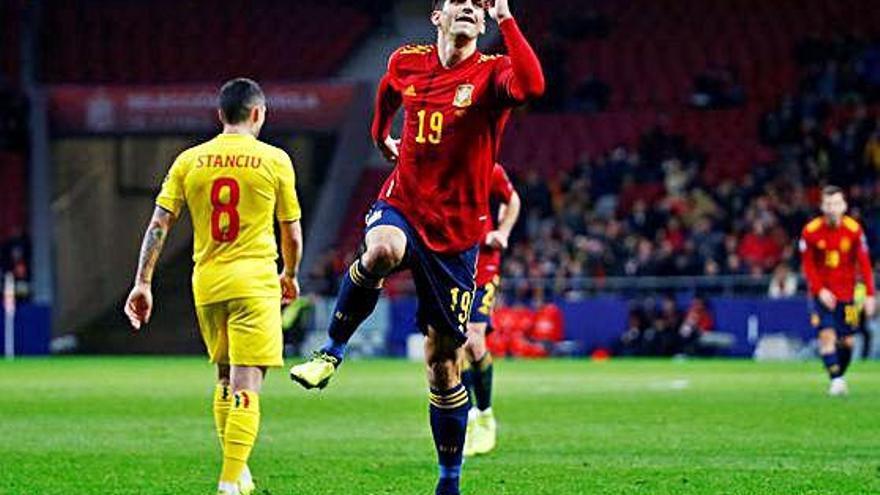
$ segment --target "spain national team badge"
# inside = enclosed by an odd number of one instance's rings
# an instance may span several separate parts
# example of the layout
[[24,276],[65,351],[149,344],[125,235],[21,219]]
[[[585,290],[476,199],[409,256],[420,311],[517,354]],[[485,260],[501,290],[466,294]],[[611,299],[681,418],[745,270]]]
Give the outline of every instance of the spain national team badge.
[[459,85],[456,91],[453,103],[454,107],[463,108],[468,107],[472,105],[472,100],[474,85],[470,84],[465,84],[463,85]]
[[848,252],[852,246],[851,243],[850,239],[846,238],[842,238],[840,242],[840,247],[841,251],[846,252]]

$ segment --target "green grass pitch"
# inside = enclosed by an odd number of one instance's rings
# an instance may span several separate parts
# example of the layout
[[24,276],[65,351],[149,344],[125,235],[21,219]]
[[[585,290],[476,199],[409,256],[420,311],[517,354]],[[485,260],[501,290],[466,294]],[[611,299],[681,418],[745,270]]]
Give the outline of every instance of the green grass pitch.
[[[492,455],[469,460],[464,467],[463,494],[880,494],[880,364],[856,363],[850,375],[851,397],[835,400],[825,395],[826,380],[819,363],[760,364],[744,361],[623,361],[595,363],[585,361],[499,362],[496,368],[496,415],[499,420],[499,447]],[[212,367],[196,358],[57,358],[0,363],[0,494],[50,495],[113,494],[214,494],[220,452],[211,417]],[[261,494],[432,494],[436,465],[427,423],[426,387],[421,365],[400,361],[353,361],[345,364],[326,391],[308,393],[291,383],[281,371],[272,373],[262,395],[263,426],[251,463]]]

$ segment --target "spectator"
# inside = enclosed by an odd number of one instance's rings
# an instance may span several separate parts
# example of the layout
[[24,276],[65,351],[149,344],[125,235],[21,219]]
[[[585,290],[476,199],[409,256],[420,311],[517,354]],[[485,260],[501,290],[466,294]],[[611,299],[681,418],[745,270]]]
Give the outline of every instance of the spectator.
[[769,298],[774,299],[793,297],[797,294],[798,284],[797,276],[792,272],[788,264],[782,262],[774,269],[768,290],[768,294]]
[[621,336],[616,350],[616,354],[627,356],[636,356],[641,355],[643,336],[643,332],[645,328],[643,312],[637,308],[631,308],[627,318],[627,327]]
[[651,315],[651,325],[645,332],[643,343],[643,355],[670,356],[675,354],[677,350],[677,344],[676,331],[681,320],[675,300],[672,296],[664,296],[657,309],[653,300],[649,299],[646,304]]
[[0,269],[0,279],[8,272],[12,273],[15,281],[15,288],[16,298],[20,300],[29,300],[31,295],[31,246],[30,241],[22,228],[16,228],[9,239],[2,246],[2,252],[0,252]]
[[714,318],[706,300],[700,296],[695,296],[692,301],[684,317],[678,332],[681,343],[680,350],[687,354],[697,354],[700,350],[700,340],[702,335],[714,330]]
[[737,250],[737,254],[745,264],[748,269],[766,270],[776,265],[780,260],[782,253],[782,248],[772,236],[768,233],[764,221],[757,220],[752,223],[752,228],[750,232],[744,236]]

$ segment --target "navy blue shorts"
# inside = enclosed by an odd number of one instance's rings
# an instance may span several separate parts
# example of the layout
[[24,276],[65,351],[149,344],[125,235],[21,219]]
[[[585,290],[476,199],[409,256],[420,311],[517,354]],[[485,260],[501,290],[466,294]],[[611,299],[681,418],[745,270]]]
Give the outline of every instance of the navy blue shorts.
[[496,275],[493,280],[486,284],[476,288],[474,302],[470,317],[470,322],[477,323],[484,323],[488,325],[486,334],[490,333],[492,329],[491,324],[491,317],[500,284],[500,277]]
[[828,310],[817,298],[811,300],[810,309],[812,326],[818,331],[831,328],[837,332],[838,336],[848,336],[854,334],[859,325],[859,321],[860,317],[859,310],[855,304],[851,303],[838,302],[834,310]]
[[398,210],[384,202],[378,200],[367,215],[365,233],[378,226],[393,226],[402,230],[407,238],[407,247],[404,260],[399,269],[409,269],[414,279],[418,301],[416,320],[420,331],[427,335],[428,326],[433,327],[436,331],[452,335],[460,346],[467,340],[466,327],[474,300],[474,280],[478,250],[477,246],[458,254],[445,255],[434,252],[425,247],[418,233],[409,223]]

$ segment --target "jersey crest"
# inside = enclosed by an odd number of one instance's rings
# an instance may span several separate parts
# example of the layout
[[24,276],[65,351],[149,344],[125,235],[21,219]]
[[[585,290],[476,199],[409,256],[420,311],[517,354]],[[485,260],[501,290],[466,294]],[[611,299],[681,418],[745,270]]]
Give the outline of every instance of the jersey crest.
[[472,105],[472,101],[473,93],[475,87],[471,84],[462,84],[464,85],[459,85],[456,91],[453,102],[453,106],[460,108],[464,108],[468,107]]

